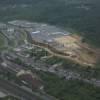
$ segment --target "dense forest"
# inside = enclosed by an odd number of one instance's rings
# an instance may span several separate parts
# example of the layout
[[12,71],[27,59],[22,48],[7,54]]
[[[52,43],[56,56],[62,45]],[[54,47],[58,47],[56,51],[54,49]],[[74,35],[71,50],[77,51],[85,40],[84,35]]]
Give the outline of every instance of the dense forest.
[[100,12],[99,14],[100,8],[100,1],[98,0],[0,0],[0,21],[5,21],[17,19],[20,19],[38,22],[42,22],[51,24],[56,25],[62,27],[71,29],[78,33],[81,33],[85,38],[85,40],[89,42],[94,44],[95,46],[99,46],[100,48],[100,28],[99,30],[100,22]]

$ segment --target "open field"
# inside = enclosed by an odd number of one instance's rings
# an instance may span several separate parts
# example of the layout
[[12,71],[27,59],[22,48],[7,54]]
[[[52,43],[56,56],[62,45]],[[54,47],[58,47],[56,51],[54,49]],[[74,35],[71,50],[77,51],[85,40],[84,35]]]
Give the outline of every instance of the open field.
[[[66,35],[68,36],[63,36],[55,38],[53,42],[54,43],[45,44],[47,43],[42,43],[33,39],[33,44],[37,45],[44,48],[50,53],[55,56],[60,57],[65,59],[69,59],[73,61],[82,65],[91,66],[93,66],[97,63],[99,56],[100,55],[95,52],[95,49],[92,48],[87,44],[81,42],[81,38],[77,36],[71,35]],[[55,44],[56,42],[56,46]]]
[[83,43],[82,44],[81,38],[80,38],[77,36],[70,35],[68,36],[64,36],[59,38],[55,38],[55,41],[60,44],[63,45],[62,53],[63,52],[67,54],[69,54],[70,57],[76,61],[82,63],[90,65],[95,64],[97,60],[97,56],[99,56],[94,52],[93,48],[91,48]]

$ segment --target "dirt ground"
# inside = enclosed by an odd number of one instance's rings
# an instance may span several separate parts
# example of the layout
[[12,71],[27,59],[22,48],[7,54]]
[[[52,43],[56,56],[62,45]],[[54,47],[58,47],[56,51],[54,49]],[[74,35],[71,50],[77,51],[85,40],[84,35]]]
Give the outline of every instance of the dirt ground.
[[82,40],[82,38],[76,35],[70,35],[68,36],[64,36],[57,38],[55,38],[55,40],[59,45],[63,45],[62,53],[63,52],[64,52],[68,54],[69,54],[70,58],[82,64],[84,64],[92,66],[96,63],[98,56],[94,51],[96,50],[92,50],[94,49],[88,46],[90,45],[82,43],[81,38]]

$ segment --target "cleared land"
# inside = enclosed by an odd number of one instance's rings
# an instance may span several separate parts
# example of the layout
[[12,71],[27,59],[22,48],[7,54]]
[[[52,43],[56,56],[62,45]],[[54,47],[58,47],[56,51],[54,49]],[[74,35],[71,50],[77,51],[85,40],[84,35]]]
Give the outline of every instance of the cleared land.
[[70,35],[68,36],[64,36],[59,38],[55,38],[55,41],[60,44],[63,45],[62,53],[63,52],[67,54],[69,54],[70,57],[76,61],[80,63],[87,64],[87,65],[91,65],[95,64],[97,60],[97,56],[98,56],[94,51],[94,50],[87,45],[81,42],[83,41],[80,40],[83,40],[79,37],[74,35]]
[[[25,21],[15,20],[17,21],[14,21],[8,22],[13,25],[17,25],[23,27],[27,27],[26,31],[25,31],[29,36],[29,40],[32,40],[35,45],[41,46],[45,48],[47,48],[48,51],[54,55],[59,56],[63,58],[67,58],[72,60],[78,63],[86,65],[91,66],[95,65],[98,59],[98,55],[100,55],[95,52],[95,49],[94,49],[89,45],[83,41],[82,37],[79,36],[66,31],[63,29],[58,28],[55,26],[48,25],[46,24],[32,23]],[[30,27],[32,28],[29,28]]]
[[55,45],[48,46],[51,44],[39,43],[38,41],[34,41],[33,39],[33,43],[42,47],[47,48],[46,50],[48,51],[55,56],[61,57],[62,58],[69,59],[83,65],[90,66],[95,66],[93,65],[97,62],[98,58],[98,54],[94,51],[94,49],[89,46],[87,46],[89,45],[81,42],[81,38],[75,35],[67,35],[69,36],[64,36],[55,38],[55,41],[58,45],[55,46]]

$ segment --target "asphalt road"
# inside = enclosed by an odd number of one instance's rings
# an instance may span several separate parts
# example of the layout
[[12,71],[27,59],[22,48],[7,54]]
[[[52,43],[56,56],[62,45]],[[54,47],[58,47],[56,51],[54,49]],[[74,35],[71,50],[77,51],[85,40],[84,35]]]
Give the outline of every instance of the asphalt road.
[[9,93],[10,94],[14,95],[20,98],[22,99],[20,100],[43,100],[41,99],[35,95],[31,92],[29,92],[18,86],[19,85],[14,84],[2,79],[0,79],[0,88],[5,91]]

